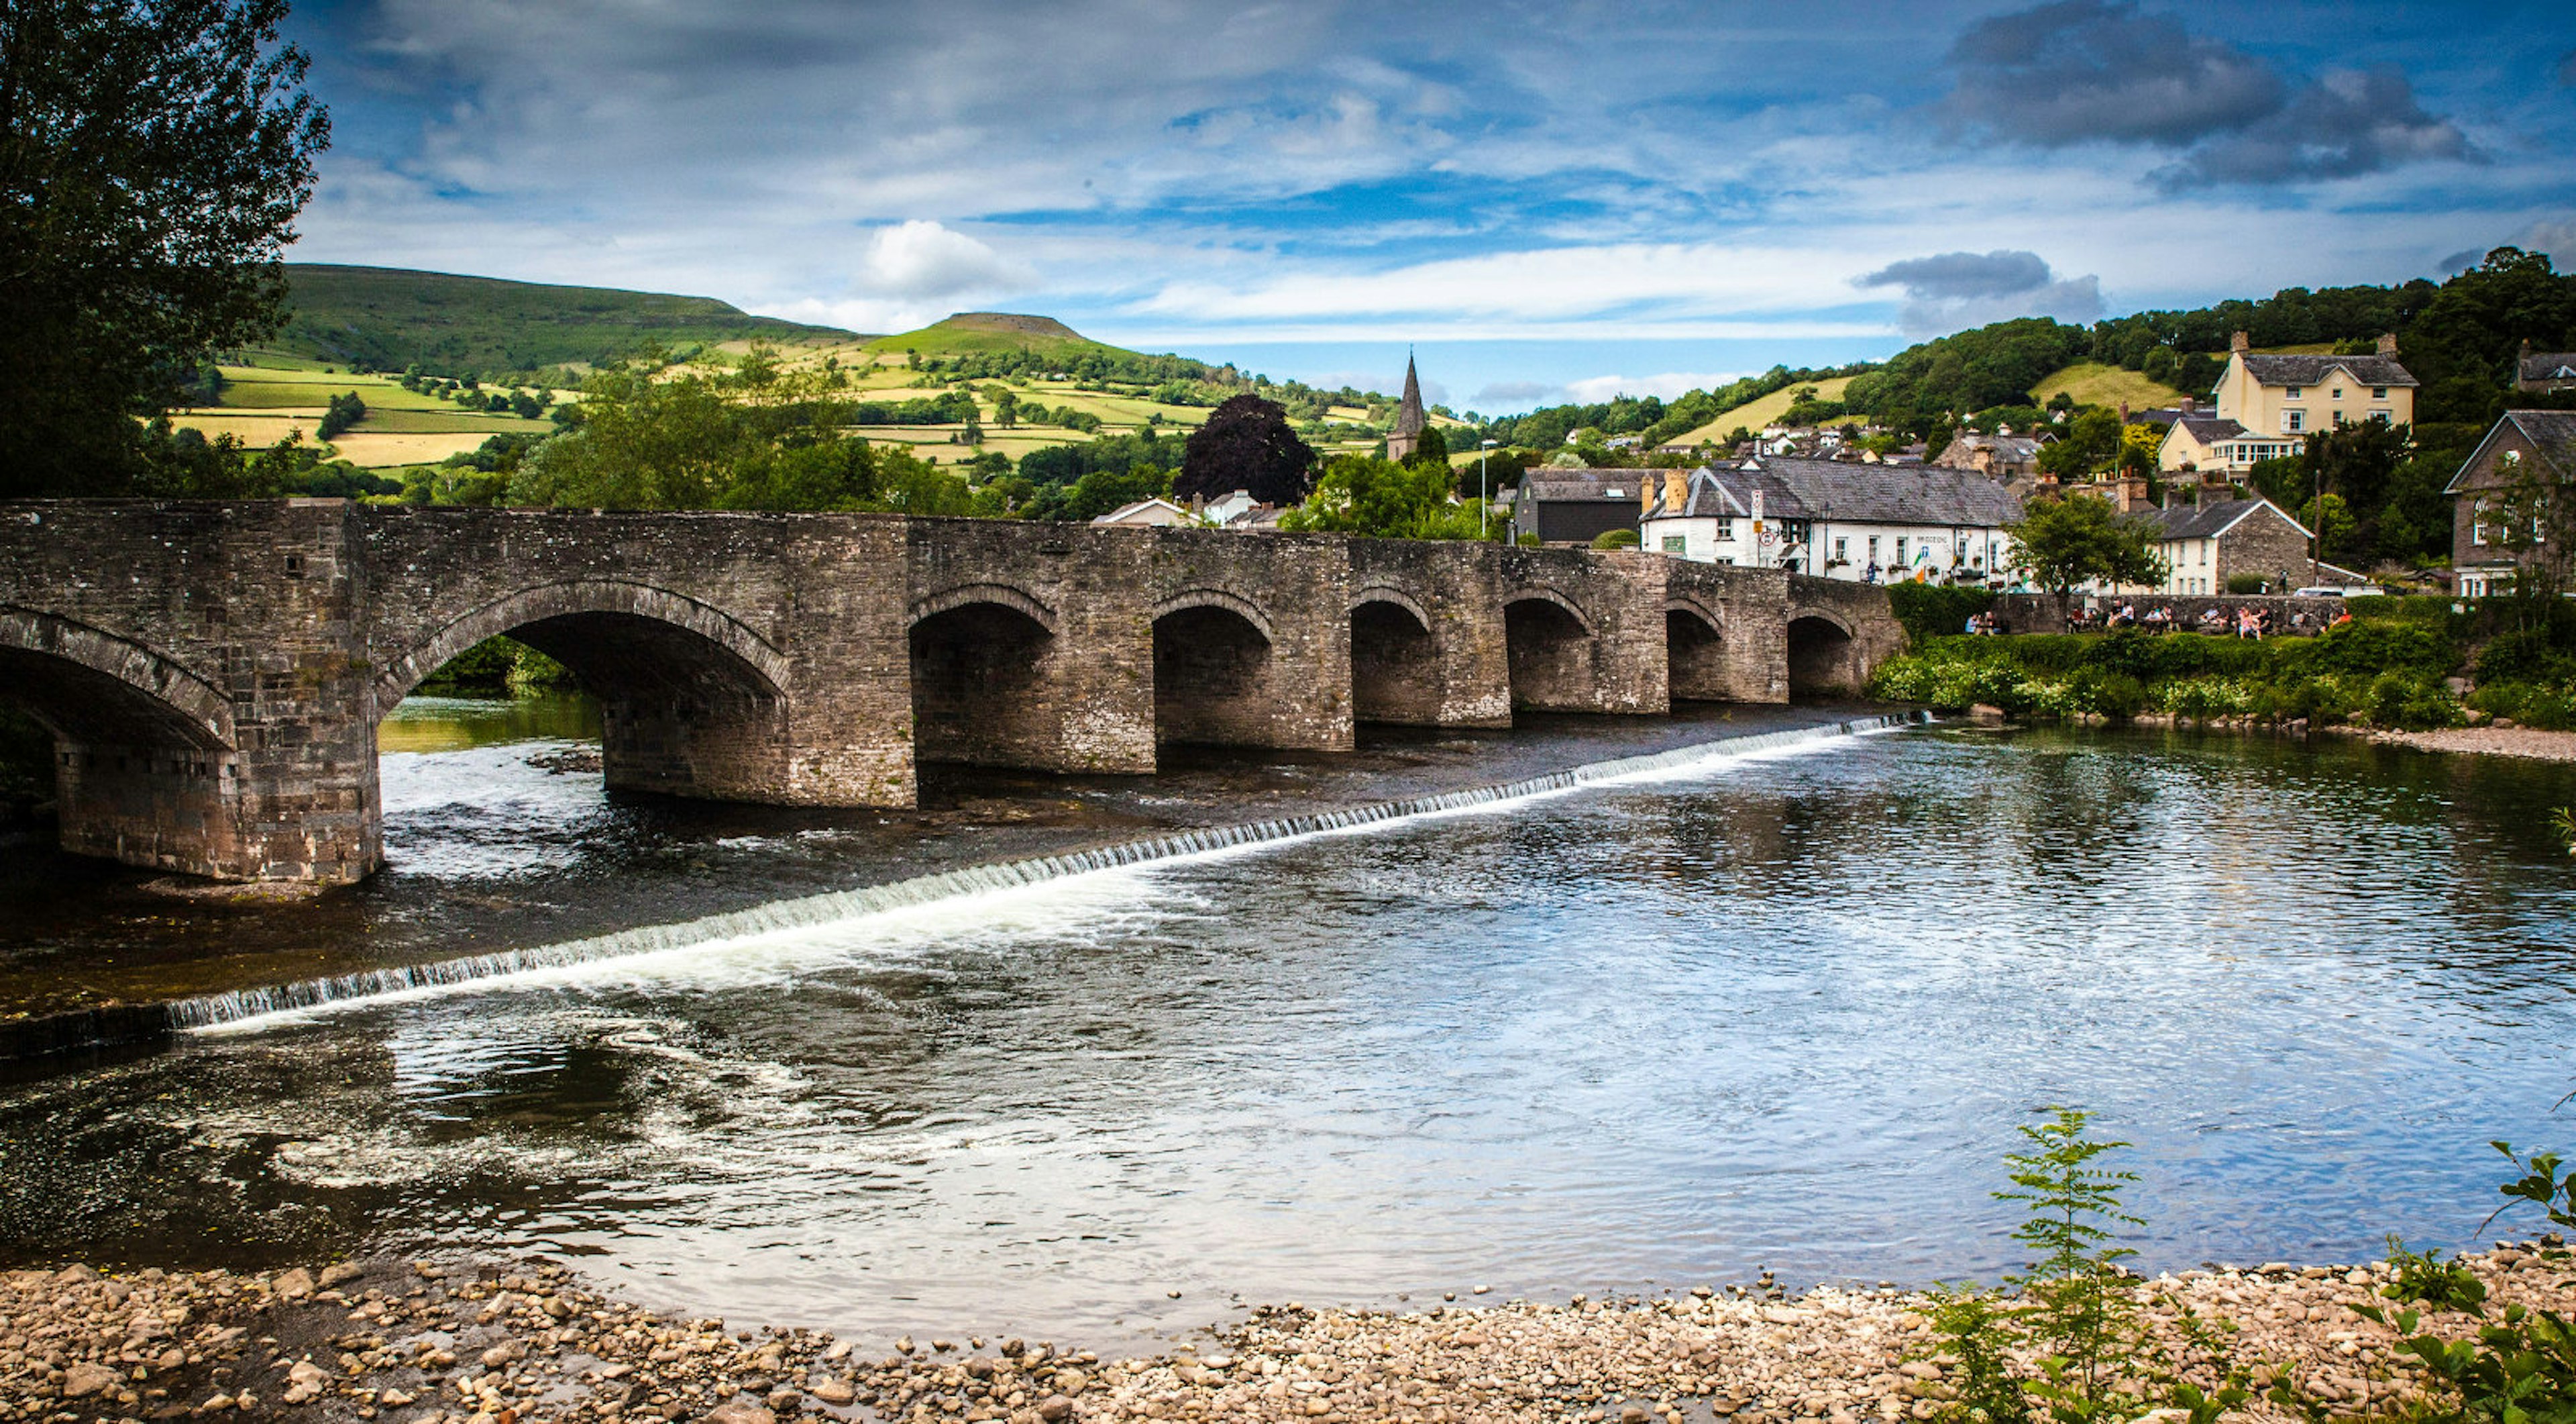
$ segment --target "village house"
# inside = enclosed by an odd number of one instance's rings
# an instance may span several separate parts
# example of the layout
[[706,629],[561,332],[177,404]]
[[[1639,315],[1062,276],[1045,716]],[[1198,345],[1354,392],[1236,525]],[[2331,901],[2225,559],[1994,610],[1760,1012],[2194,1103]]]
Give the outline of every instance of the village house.
[[1636,530],[1639,490],[1651,485],[1665,472],[1639,468],[1569,469],[1540,466],[1526,472],[1513,499],[1509,533],[1516,544],[1534,534],[1541,544],[1589,546],[1600,535],[1617,530]]
[[2521,346],[2518,360],[2516,386],[2521,391],[2532,393],[2551,393],[2576,390],[2576,353],[2538,353],[2533,351],[2531,343],[2526,339]]
[[1853,581],[1880,581],[1911,577],[1981,581],[2005,566],[2011,542],[2002,527],[2020,517],[2020,499],[1979,471],[1917,465],[1904,467],[1788,457],[1756,457],[1690,471],[1661,471],[1655,484],[1639,490],[1642,547],[1687,559],[1741,566],[1777,567]]
[[2214,417],[2176,419],[2159,451],[2159,467],[2167,471],[2220,469],[2243,474],[2256,460],[2298,454],[2308,432],[2369,420],[2411,425],[2417,380],[2398,362],[2396,337],[2381,336],[2374,356],[2252,353],[2247,332],[2233,333],[2229,361],[2216,387]]
[[2038,459],[2041,448],[2054,440],[2053,434],[2015,435],[2007,429],[1991,436],[1963,430],[1930,462],[1933,466],[1974,470],[1997,481],[2034,477],[2039,473]]
[[2268,592],[2281,593],[2309,584],[2313,575],[2338,583],[2358,581],[2349,571],[2311,564],[2310,531],[2266,498],[2214,498],[2196,504],[2176,502],[2152,511],[2160,526],[2158,550],[2169,568],[2165,581],[2153,591],[2176,596],[2221,595],[2231,592],[2229,580],[2243,575],[2262,578]]
[[[2562,575],[2568,567],[2563,538],[2550,537],[2565,530],[2509,493],[2517,486],[2555,491],[2576,478],[2576,412],[2507,411],[2444,489],[2454,497],[2454,592],[2469,598],[2510,592],[2518,568],[2542,562]],[[2525,518],[2532,520],[2528,531],[2506,527],[2508,518],[2518,525]]]
[[1109,513],[1094,518],[1091,523],[1095,525],[1166,527],[1194,527],[1200,524],[1199,518],[1183,507],[1161,497],[1152,497],[1131,503]]

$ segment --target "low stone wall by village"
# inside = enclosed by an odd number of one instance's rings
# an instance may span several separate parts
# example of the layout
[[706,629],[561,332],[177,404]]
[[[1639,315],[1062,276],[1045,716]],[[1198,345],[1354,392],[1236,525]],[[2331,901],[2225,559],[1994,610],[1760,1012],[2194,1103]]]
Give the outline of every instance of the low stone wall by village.
[[[2131,595],[2073,596],[2064,600],[2049,594],[2008,594],[1999,596],[1992,607],[2001,633],[2058,633],[2068,631],[2067,617],[2090,602],[2104,617],[2124,603],[2133,604],[2142,620],[2153,608],[2164,607],[2175,621],[2174,629],[2193,630],[2206,610],[2216,609],[2226,621],[2220,631],[2233,635],[2235,612],[2241,608],[2261,609],[2268,620],[2268,635],[2297,635],[2320,631],[2343,613],[2347,602],[2341,598],[2270,595],[2213,596]],[[2292,626],[2295,613],[2306,612],[2311,627],[2303,629]]]

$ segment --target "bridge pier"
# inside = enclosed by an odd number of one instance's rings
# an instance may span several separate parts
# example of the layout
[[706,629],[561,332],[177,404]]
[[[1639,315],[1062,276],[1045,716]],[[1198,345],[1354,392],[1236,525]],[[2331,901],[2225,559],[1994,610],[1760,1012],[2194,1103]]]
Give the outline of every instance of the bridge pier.
[[1329,536],[1285,535],[1246,538],[1217,531],[1153,529],[1152,585],[1153,688],[1158,739],[1171,742],[1346,751],[1354,746],[1349,609],[1349,541]]
[[1669,712],[1671,697],[1664,614],[1666,566],[1674,561],[1641,552],[1506,548],[1498,552],[1512,706],[1540,711],[1657,715]]

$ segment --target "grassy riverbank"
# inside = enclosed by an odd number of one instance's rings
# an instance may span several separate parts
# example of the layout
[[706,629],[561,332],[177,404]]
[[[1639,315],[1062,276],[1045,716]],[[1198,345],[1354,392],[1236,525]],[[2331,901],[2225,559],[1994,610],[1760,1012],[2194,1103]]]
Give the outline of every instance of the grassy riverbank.
[[[2130,628],[2107,633],[1982,638],[1918,633],[1913,650],[1882,665],[1871,682],[1874,695],[1954,711],[1985,704],[2022,717],[2128,719],[2154,713],[2191,721],[2242,719],[2265,723],[2352,724],[2380,729],[2419,731],[2486,723],[2490,718],[2551,729],[2576,728],[2576,609],[2563,600],[2492,600],[2460,607],[2429,597],[2354,600],[2354,621],[2317,637],[2246,640],[2190,632],[2150,633]],[[1956,626],[1945,603],[1938,626]]]

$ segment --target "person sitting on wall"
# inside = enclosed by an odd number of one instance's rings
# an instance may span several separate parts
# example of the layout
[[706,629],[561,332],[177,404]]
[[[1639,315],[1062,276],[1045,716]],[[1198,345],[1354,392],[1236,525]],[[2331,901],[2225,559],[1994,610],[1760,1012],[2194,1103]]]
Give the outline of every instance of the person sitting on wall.
[[2225,616],[2219,607],[2213,605],[2204,610],[2199,620],[2203,632],[2216,632],[2226,623]]
[[2337,617],[2333,620],[2330,626],[2337,627],[2346,626],[2352,622],[2352,612],[2348,605],[2340,610]]

